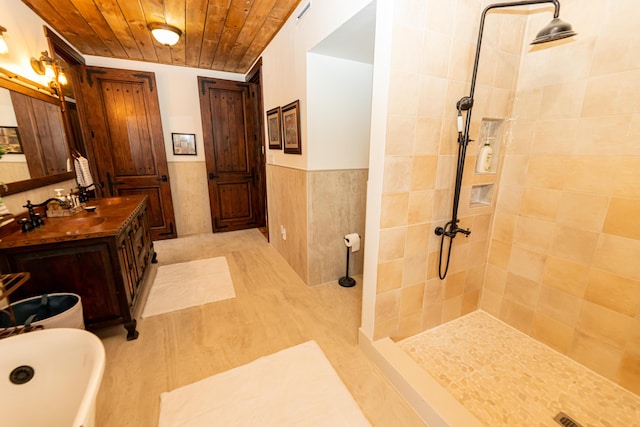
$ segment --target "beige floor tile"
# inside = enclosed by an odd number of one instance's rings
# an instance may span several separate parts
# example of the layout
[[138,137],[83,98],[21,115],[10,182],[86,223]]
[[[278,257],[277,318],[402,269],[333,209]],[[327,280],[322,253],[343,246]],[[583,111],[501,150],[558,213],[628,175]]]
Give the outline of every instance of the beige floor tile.
[[354,288],[342,288],[335,282],[313,287],[306,286],[278,253],[271,247],[257,230],[194,236],[155,243],[160,265],[226,255],[236,292],[236,298],[139,320],[138,325],[140,336],[136,341],[126,341],[123,327],[110,328],[99,332],[106,349],[106,368],[97,403],[97,427],[157,426],[159,413],[159,394],[250,362],[262,356],[311,340],[318,343],[370,422],[375,426],[424,426],[422,422],[373,363],[361,351],[356,340],[360,323],[362,283],[360,276]]

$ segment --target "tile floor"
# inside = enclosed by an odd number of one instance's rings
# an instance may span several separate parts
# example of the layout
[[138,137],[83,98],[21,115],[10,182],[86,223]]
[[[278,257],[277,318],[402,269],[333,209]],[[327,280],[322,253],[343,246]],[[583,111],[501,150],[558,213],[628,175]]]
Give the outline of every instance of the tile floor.
[[318,343],[367,418],[373,426],[421,426],[425,425],[373,363],[364,354],[356,342],[360,323],[362,289],[360,277],[355,288],[342,288],[336,282],[312,287],[307,287],[259,231],[254,230],[202,235],[155,242],[159,265],[220,256],[227,258],[236,293],[236,298],[138,320],[139,339],[126,342],[124,328],[114,327],[99,332],[106,349],[106,369],[97,402],[97,427],[157,426],[160,394],[250,362],[260,357],[313,339]]
[[552,419],[562,410],[582,426],[625,427],[640,426],[640,397],[622,388],[482,311],[476,311],[463,317],[399,342],[402,349],[485,425],[494,427],[505,426],[543,426],[556,427],[560,425]]

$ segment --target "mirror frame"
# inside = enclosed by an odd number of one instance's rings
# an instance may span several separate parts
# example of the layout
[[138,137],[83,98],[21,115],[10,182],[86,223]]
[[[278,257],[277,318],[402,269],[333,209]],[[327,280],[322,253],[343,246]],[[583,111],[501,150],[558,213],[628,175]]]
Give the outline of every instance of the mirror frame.
[[[29,80],[7,70],[0,68],[0,87],[1,87],[38,99],[55,104],[62,108],[60,100],[56,94],[49,88],[38,83]],[[27,180],[5,183],[6,187],[0,185],[0,197],[34,189],[66,180],[75,179],[75,174],[73,171],[60,174],[46,176],[42,177],[32,178]]]

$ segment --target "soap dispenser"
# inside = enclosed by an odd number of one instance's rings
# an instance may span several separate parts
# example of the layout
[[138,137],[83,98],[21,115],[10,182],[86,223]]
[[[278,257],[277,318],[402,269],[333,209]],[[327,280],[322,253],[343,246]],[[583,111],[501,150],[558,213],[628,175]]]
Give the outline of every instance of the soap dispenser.
[[476,173],[483,173],[490,172],[491,170],[493,154],[493,149],[489,142],[489,140],[485,140],[484,145],[480,149],[478,153],[476,164]]

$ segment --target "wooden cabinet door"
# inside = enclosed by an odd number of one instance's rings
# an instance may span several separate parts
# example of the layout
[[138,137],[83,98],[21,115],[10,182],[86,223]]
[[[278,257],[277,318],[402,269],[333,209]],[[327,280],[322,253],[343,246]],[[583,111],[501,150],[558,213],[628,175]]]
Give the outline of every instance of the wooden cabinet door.
[[85,67],[80,86],[82,95],[80,98],[89,129],[89,151],[97,170],[98,177],[93,179],[100,183],[102,195],[111,196],[148,195],[148,217],[152,238],[156,240],[177,237],[171,191],[154,73],[95,67]]
[[265,221],[264,208],[261,195],[260,170],[261,142],[258,137],[255,109],[258,105],[251,91],[252,83],[248,83],[198,77],[200,101],[211,213],[214,232],[238,230],[263,226]]
[[115,275],[119,272],[112,270],[112,261],[110,257],[109,245],[103,241],[97,242],[85,241],[74,247],[68,245],[64,248],[41,248],[31,251],[21,251],[7,256],[11,272],[28,271],[31,275],[30,281],[15,292],[15,300],[43,294],[62,292],[71,292],[80,295],[83,307],[84,320],[87,325],[110,321],[122,317],[117,294],[117,284]]
[[128,306],[132,308],[135,291],[135,288],[138,280],[137,273],[134,266],[135,266],[133,252],[131,244],[131,240],[129,237],[129,230],[126,230],[121,239],[119,239],[117,244],[120,269],[120,273],[123,279],[125,293],[127,300]]

